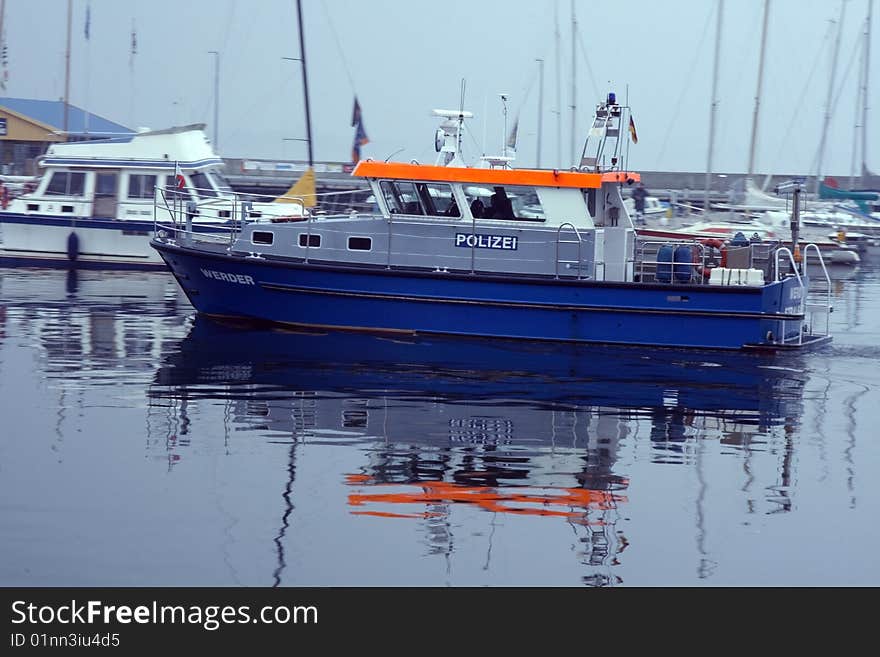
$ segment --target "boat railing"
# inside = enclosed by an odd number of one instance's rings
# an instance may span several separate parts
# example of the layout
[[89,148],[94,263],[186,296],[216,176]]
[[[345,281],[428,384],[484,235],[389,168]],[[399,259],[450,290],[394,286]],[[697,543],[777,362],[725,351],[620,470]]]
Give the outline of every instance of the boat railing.
[[805,301],[805,310],[810,312],[811,319],[808,323],[808,328],[809,334],[814,335],[818,334],[815,330],[813,319],[816,313],[824,316],[824,332],[820,335],[830,336],[830,315],[833,311],[831,296],[831,279],[818,246],[813,243],[807,243],[803,250],[803,271],[806,273],[809,260],[809,251],[815,251],[816,257],[824,276],[826,285],[825,292],[825,302],[821,304],[810,304]]
[[[792,252],[787,247],[779,246],[774,253],[774,270],[776,273],[776,280],[782,280],[793,276],[796,277],[800,291],[799,312],[794,312],[790,314],[802,315],[806,302],[806,286],[803,279],[800,274],[796,260]],[[788,320],[780,318],[779,322],[778,339],[774,341],[783,344],[790,342],[798,344],[802,344],[803,340],[803,331],[798,330],[797,338],[787,339],[785,329],[788,322],[793,321],[800,324],[801,320],[797,319]],[[780,267],[780,257],[785,257],[790,266],[788,272],[784,272]],[[804,271],[806,271],[806,263],[804,263]]]
[[194,201],[188,192],[181,193],[176,187],[158,187],[154,196],[154,232],[158,235],[160,230],[177,238],[182,237],[204,241],[233,243],[244,224],[253,223],[276,223],[290,221],[307,221],[310,234],[312,214],[306,206],[304,199],[299,197],[285,197],[284,201],[262,202],[253,200],[252,195],[225,194]]
[[[233,244],[242,224],[247,222],[245,204],[239,200],[237,196],[209,198],[199,202],[193,201],[188,194],[181,194],[176,187],[158,187],[155,194],[153,207],[154,234],[161,237],[170,237],[176,240]],[[206,219],[203,215],[203,211],[209,208],[213,210]]]
[[634,268],[638,273],[638,280],[642,282],[708,284],[708,276],[704,276],[703,272],[710,271],[710,267],[716,264],[710,247],[696,240],[646,240],[640,242],[636,250]]
[[[571,269],[573,264],[576,271],[575,275],[578,280],[582,278],[582,238],[576,226],[569,222],[564,222],[558,227],[557,231],[555,261],[555,278],[560,279],[560,264],[566,265]],[[560,244],[577,244],[577,260],[562,260],[560,257]],[[563,229],[573,232],[575,239],[562,239],[562,233]]]

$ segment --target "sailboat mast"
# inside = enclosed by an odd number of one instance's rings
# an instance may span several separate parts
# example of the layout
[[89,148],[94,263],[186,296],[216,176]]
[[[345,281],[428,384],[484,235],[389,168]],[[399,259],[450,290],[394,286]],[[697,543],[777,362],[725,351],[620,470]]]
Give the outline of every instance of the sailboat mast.
[[718,0],[718,10],[716,30],[716,39],[714,61],[710,116],[710,124],[708,145],[707,168],[705,184],[704,203],[704,213],[709,210],[712,170],[712,163],[715,129],[715,119],[718,101],[717,96],[718,71],[720,55],[722,19],[723,15],[723,0]]
[[864,76],[867,63],[864,58],[864,41],[859,46],[860,57],[856,99],[854,104],[855,112],[853,125],[854,129],[851,155],[850,174],[848,184],[849,189],[855,189],[856,170],[860,144],[859,139],[862,128],[860,121],[860,116],[865,103],[862,95],[865,90],[865,81]]
[[571,123],[570,146],[570,162],[571,166],[575,166],[575,146],[576,134],[575,130],[576,114],[576,55],[577,29],[575,9],[575,0],[571,0],[572,36],[572,74],[571,107]]
[[554,25],[555,47],[556,73],[556,83],[557,145],[557,167],[562,163],[562,131],[561,124],[562,120],[561,105],[561,67],[560,50],[561,36],[559,28],[558,4],[558,0],[554,4]]
[[63,113],[63,130],[66,138],[69,126],[69,97],[70,75],[71,39],[72,13],[72,0],[68,0],[67,25],[67,38],[66,51],[64,104]]
[[542,139],[543,111],[544,75],[544,59],[537,59],[539,66],[539,84],[538,107],[537,143],[536,156],[536,168],[541,168],[541,163]]
[[302,74],[304,93],[305,111],[309,167],[313,167],[313,151],[310,112],[309,94],[308,88],[306,58],[304,40],[301,0],[297,0],[297,9],[300,43],[300,49],[302,68]]
[[754,175],[755,161],[755,153],[758,130],[758,125],[760,101],[762,94],[762,86],[768,25],[770,0],[765,0],[764,7],[763,23],[758,76],[753,119],[752,132],[748,168],[748,177],[750,178]]
[[822,174],[822,168],[827,135],[828,128],[830,123],[832,99],[837,67],[837,62],[844,20],[846,4],[846,0],[841,0],[841,6],[840,15],[831,66],[831,70],[826,104],[826,108],[817,162],[817,169],[813,192],[817,194]]
[[861,127],[861,149],[862,161],[860,182],[860,186],[864,188],[867,171],[867,123],[868,105],[869,101],[868,96],[870,52],[870,36],[872,17],[872,10],[873,0],[868,0],[868,6],[865,31],[863,83],[862,95],[863,101]]
[[0,0],[0,53],[2,53],[3,46],[5,45],[5,38],[4,34],[3,29],[5,14],[5,0]]

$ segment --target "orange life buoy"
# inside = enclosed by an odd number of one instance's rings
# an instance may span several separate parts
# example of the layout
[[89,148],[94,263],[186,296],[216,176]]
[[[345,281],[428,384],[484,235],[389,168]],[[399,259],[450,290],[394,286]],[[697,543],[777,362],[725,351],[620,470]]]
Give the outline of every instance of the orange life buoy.
[[[704,238],[697,241],[705,247],[718,249],[720,252],[720,260],[719,267],[727,267],[727,247],[723,240],[716,238]],[[695,269],[705,278],[709,278],[712,269],[703,265],[704,260],[703,255],[704,251],[701,249],[694,249],[693,261],[696,266]]]

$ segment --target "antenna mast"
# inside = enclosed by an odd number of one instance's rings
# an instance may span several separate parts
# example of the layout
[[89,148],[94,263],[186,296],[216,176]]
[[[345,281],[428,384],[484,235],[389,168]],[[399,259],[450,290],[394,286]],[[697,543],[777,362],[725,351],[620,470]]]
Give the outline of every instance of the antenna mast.
[[571,0],[572,32],[572,88],[571,111],[570,159],[571,166],[575,166],[575,131],[576,109],[576,46],[577,38],[576,33],[577,27],[575,9],[575,0]]

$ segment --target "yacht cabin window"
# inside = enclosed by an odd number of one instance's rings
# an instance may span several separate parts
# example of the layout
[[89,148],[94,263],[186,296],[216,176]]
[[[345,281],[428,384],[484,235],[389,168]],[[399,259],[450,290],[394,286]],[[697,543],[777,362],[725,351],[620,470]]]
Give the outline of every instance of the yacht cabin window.
[[57,171],[52,173],[52,177],[46,188],[45,195],[74,196],[83,196],[84,192],[84,188],[85,172],[59,172]]
[[113,172],[100,172],[96,174],[95,189],[95,197],[100,198],[115,197],[117,193],[117,173]]
[[[180,189],[177,185],[174,174],[165,175],[163,186],[165,191],[165,196],[168,201],[184,203],[188,201],[195,200],[192,196],[190,184],[185,175],[184,178],[184,187]],[[255,213],[252,213],[252,216],[259,216]]]
[[138,174],[130,174],[128,181],[128,191],[127,196],[131,199],[154,199],[156,183],[156,175]]

